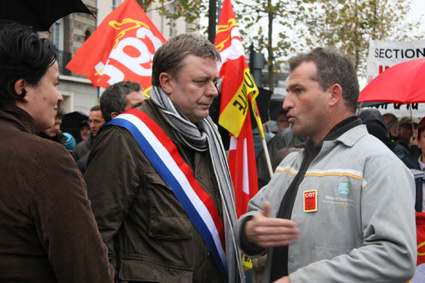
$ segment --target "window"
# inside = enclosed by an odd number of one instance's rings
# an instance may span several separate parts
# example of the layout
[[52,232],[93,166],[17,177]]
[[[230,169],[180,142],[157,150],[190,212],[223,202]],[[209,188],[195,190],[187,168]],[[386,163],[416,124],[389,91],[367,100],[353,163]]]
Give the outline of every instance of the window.
[[57,49],[62,51],[64,48],[64,43],[63,45],[64,40],[63,37],[64,33],[63,28],[63,20],[61,19],[56,22],[55,21],[54,27],[53,42],[57,48]]
[[86,30],[85,33],[84,41],[85,41],[90,37],[91,33],[89,30]]

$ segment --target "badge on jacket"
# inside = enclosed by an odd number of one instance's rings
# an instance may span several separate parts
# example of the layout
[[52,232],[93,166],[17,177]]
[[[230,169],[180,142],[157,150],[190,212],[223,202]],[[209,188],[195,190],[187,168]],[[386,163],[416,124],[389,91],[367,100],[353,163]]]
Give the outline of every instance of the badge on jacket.
[[307,191],[304,191],[303,194],[303,204],[304,212],[316,212],[317,210],[317,190],[311,190]]

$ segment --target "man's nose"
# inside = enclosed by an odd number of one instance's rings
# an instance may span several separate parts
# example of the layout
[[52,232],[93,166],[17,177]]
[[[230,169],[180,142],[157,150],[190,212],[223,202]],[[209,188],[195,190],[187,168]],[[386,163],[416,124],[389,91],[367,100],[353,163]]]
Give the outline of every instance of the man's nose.
[[293,107],[293,104],[289,96],[289,93],[285,98],[282,104],[282,109],[287,110],[292,107]]
[[211,81],[208,85],[207,94],[215,97],[218,96],[218,92],[216,84],[214,81]]

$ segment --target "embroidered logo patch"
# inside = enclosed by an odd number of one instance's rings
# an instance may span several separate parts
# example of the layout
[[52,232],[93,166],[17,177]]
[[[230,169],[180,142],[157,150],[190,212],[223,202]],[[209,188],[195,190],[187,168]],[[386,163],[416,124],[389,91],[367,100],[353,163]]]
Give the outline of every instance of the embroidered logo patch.
[[305,191],[303,192],[303,196],[304,212],[313,212],[317,211],[317,190],[308,190],[310,191]]
[[341,195],[347,196],[350,195],[351,184],[349,183],[339,183],[338,189],[338,193]]

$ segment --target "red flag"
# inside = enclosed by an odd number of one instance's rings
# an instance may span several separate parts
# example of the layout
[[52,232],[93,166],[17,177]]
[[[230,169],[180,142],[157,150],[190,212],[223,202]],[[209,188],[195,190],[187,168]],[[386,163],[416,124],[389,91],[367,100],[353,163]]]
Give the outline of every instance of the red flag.
[[232,6],[230,0],[224,0],[219,21],[219,25],[215,41],[215,45],[221,54],[222,62],[219,73],[220,78],[223,78],[221,94],[221,101],[219,123],[231,133],[231,143],[229,155],[229,166],[234,186],[236,207],[238,217],[246,212],[249,199],[253,197],[258,191],[256,163],[252,132],[250,114],[250,106],[255,105],[255,99],[258,93],[256,85],[247,65],[239,32]]
[[257,174],[255,154],[250,117],[248,114],[241,131],[239,137],[231,136],[229,152],[229,167],[232,179],[234,185],[237,216],[239,217],[247,211],[247,206],[249,201],[258,191]]
[[417,265],[419,265],[425,263],[425,213],[423,212],[416,212],[416,220],[417,240]]
[[143,10],[135,0],[126,0],[109,14],[95,31],[76,53],[73,58],[66,67],[70,70],[78,74],[83,74],[90,79],[94,87],[101,87],[106,88],[110,85],[117,82],[128,80],[134,81],[140,83],[145,90],[151,86],[152,59],[155,52],[166,40],[147,16]]

